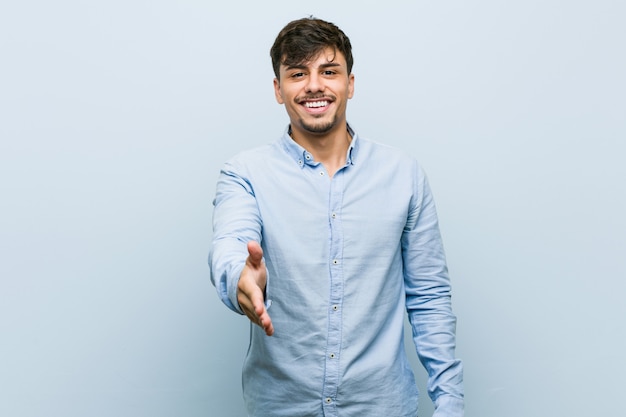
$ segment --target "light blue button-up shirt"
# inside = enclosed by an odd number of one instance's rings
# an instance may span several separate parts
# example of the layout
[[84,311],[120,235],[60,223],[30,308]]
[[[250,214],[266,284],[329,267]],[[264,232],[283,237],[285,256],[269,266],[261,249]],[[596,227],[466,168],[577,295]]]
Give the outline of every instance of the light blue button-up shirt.
[[232,310],[242,313],[237,301],[237,283],[247,257],[247,241],[261,242],[268,274],[266,302],[276,332],[269,338],[260,327],[252,324],[250,345],[243,367],[244,398],[249,415],[254,417],[359,416],[415,417],[417,413],[417,388],[404,350],[403,321],[407,310],[418,355],[429,374],[428,392],[435,404],[437,417],[463,416],[462,364],[455,356],[455,318],[451,308],[450,285],[434,202],[424,173],[417,162],[400,151],[360,137],[350,129],[352,138],[345,165],[329,178],[323,165],[285,133],[277,142],[241,153],[225,164],[218,179],[213,215],[214,235],[209,259],[212,280],[222,301]]

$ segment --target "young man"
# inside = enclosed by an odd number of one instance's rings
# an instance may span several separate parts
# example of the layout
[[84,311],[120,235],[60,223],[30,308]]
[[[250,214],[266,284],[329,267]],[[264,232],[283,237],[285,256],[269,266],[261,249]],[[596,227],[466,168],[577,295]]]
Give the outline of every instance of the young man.
[[408,311],[417,352],[429,375],[428,390],[439,416],[463,416],[462,364],[455,356],[455,319],[451,307],[449,279],[433,199],[425,176],[418,163],[399,151],[362,138],[346,122],[346,106],[354,91],[353,61],[350,41],[336,25],[312,17],[291,22],[279,33],[271,49],[276,100],[285,107],[291,123],[277,142],[238,155],[224,165],[218,181],[214,207],[214,236],[210,256],[211,278],[223,302],[231,309],[248,317],[252,323],[250,346],[243,368],[244,399],[250,416],[366,416],[415,417],[417,413],[417,389],[403,346],[404,310]]

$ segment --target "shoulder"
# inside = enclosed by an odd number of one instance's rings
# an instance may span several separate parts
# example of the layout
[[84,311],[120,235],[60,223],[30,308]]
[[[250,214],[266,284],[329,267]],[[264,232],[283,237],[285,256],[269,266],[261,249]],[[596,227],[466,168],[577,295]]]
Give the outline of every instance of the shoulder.
[[227,161],[227,163],[246,162],[250,163],[255,161],[262,157],[266,157],[272,155],[276,152],[277,148],[276,143],[269,143],[267,144],[261,145],[243,150],[230,157]]
[[405,150],[400,148],[379,142],[366,137],[358,136],[359,143],[357,157],[365,164],[373,164],[377,165],[382,164],[386,166],[393,166],[397,168],[422,171],[420,165],[416,157],[415,157]]
[[244,171],[253,170],[258,167],[261,167],[268,164],[271,160],[275,159],[280,152],[279,145],[275,142],[258,146],[241,151],[227,159],[224,165],[224,170],[231,170]]

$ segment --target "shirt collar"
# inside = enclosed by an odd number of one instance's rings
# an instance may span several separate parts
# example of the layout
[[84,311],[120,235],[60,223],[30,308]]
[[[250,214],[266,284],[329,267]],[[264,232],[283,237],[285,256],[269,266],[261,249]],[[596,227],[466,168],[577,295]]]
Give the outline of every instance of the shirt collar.
[[[285,129],[284,133],[280,140],[282,147],[295,162],[302,168],[303,168],[305,164],[314,165],[318,164],[314,160],[312,154],[293,140],[290,135],[290,124]],[[352,138],[346,157],[346,165],[354,165],[355,157],[358,152],[359,144],[358,135],[348,123],[347,127],[348,131]]]

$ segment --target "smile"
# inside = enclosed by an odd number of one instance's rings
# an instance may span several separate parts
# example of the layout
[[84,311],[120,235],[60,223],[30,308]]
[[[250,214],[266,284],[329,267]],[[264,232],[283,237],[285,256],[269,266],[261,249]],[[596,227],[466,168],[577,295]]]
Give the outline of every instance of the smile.
[[304,105],[305,107],[310,108],[319,108],[326,107],[329,105],[329,101],[315,101],[313,102],[305,102]]

